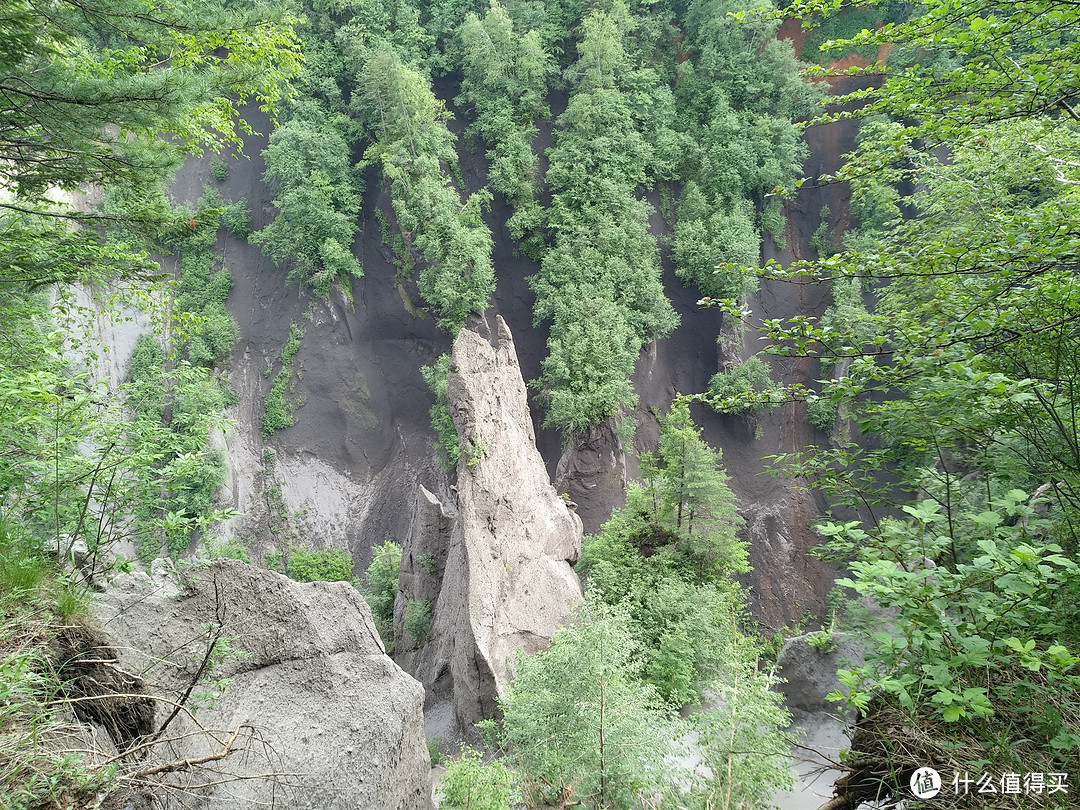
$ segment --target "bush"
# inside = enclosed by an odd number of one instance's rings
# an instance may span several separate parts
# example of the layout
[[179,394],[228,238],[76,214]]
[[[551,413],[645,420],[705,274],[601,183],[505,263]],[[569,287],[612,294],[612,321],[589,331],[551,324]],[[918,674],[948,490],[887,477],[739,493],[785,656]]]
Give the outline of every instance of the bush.
[[783,250],[787,248],[786,231],[786,218],[783,212],[783,204],[776,200],[771,200],[762,212],[760,220],[762,230],[770,234],[777,248]]
[[148,333],[142,333],[136,339],[130,360],[126,382],[141,383],[147,382],[152,383],[159,381],[161,376],[164,360],[164,352],[156,339]]
[[275,385],[268,396],[264,404],[263,426],[265,434],[269,435],[278,430],[288,427],[293,424],[291,404],[286,401],[284,394],[284,388],[279,388]]
[[367,584],[362,593],[372,612],[373,619],[387,649],[392,652],[395,645],[393,629],[393,618],[394,604],[397,593],[402,556],[402,548],[390,540],[379,546],[374,546],[372,561],[365,574]]
[[774,405],[768,398],[761,395],[776,385],[770,376],[768,365],[756,355],[725,372],[716,373],[710,381],[708,394],[715,400],[713,408],[727,412],[736,411],[756,413],[770,409]]
[[[221,364],[227,361],[240,338],[240,329],[235,319],[223,308],[214,307],[207,312],[205,321],[202,326],[201,337],[207,348],[207,352],[212,364]],[[189,354],[194,352],[189,345]],[[191,362],[197,362],[193,356]]]
[[330,581],[343,581],[350,582],[353,578],[353,564],[351,554],[343,550],[308,550],[301,548],[294,548],[289,551],[286,566],[286,572],[289,577],[299,582]]
[[263,425],[265,434],[270,435],[276,430],[291,426],[293,422],[292,412],[295,405],[285,397],[291,381],[292,370],[291,363],[298,351],[303,332],[294,322],[290,327],[290,333],[280,355],[282,365],[275,378],[264,405]]
[[[709,202],[695,184],[688,184],[679,212],[675,228],[672,255],[676,265],[676,274],[685,281],[695,283],[702,293],[711,297],[739,299],[751,291],[756,284],[756,278],[742,271],[744,266],[756,266],[760,260],[761,239],[751,217],[751,207],[747,203],[735,204],[727,211],[719,201]],[[732,265],[718,270],[717,265]]]
[[828,398],[817,398],[807,401],[807,421],[816,428],[827,433],[831,432],[837,416],[837,406]]
[[430,366],[423,366],[420,370],[425,382],[435,395],[435,401],[430,410],[431,425],[438,437],[436,448],[439,461],[447,471],[454,469],[461,455],[461,449],[456,429],[449,408],[447,397],[447,381],[449,369],[450,354],[443,354]]
[[833,630],[831,627],[807,635],[807,643],[816,651],[820,654],[827,655],[836,649]]
[[233,537],[227,540],[216,538],[205,541],[205,556],[209,559],[229,559],[238,560],[245,563],[251,563],[247,549],[242,540]]
[[830,206],[823,205],[820,210],[820,223],[811,236],[809,242],[816,251],[819,259],[827,258],[836,254],[841,248],[831,223],[832,216]]
[[515,774],[499,759],[485,764],[479,751],[463,748],[460,756],[449,763],[440,784],[442,799],[441,807],[451,810],[508,810],[512,806],[517,806],[521,800],[515,785]]
[[416,645],[422,645],[431,639],[430,626],[432,615],[432,606],[430,601],[414,599],[408,602],[405,620],[405,628]]
[[215,155],[211,158],[210,165],[210,175],[216,180],[222,182],[226,180],[228,176],[228,166],[219,155]]
[[222,211],[221,222],[237,239],[246,239],[250,232],[251,213],[245,196],[241,199],[224,207]]

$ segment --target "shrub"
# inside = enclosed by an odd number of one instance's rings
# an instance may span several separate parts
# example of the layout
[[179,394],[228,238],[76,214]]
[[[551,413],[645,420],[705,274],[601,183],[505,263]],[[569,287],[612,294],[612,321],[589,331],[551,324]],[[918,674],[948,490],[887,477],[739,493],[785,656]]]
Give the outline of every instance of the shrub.
[[263,425],[265,434],[270,435],[276,430],[291,426],[293,422],[292,412],[295,405],[285,397],[290,384],[292,372],[291,363],[298,351],[303,333],[302,329],[294,323],[291,323],[289,336],[281,352],[281,366],[275,378],[264,405]]
[[760,219],[762,230],[768,232],[772,237],[778,249],[783,250],[787,248],[786,231],[786,218],[783,212],[783,206],[778,200],[771,200],[762,212]]
[[139,383],[150,380],[156,380],[160,377],[164,360],[164,352],[157,340],[148,333],[143,333],[138,336],[135,342],[128,370],[127,381]]
[[353,566],[351,554],[343,550],[308,550],[301,548],[294,548],[289,551],[286,567],[286,572],[289,577],[299,582],[328,581],[351,581],[353,577]]
[[827,655],[836,649],[833,631],[831,627],[807,635],[807,642],[814,650],[823,655]]
[[718,373],[710,380],[709,389],[710,396],[721,401],[714,404],[718,410],[757,413],[770,409],[773,405],[768,397],[760,396],[776,385],[770,376],[768,365],[756,355],[726,371]]
[[227,540],[216,538],[212,538],[205,543],[205,556],[209,559],[232,559],[241,561],[245,563],[250,563],[250,559],[245,545],[242,540],[233,537]]
[[441,748],[441,739],[437,737],[433,738],[427,738],[426,743],[432,766],[436,766],[442,763],[443,755]]
[[422,645],[431,639],[430,626],[432,615],[432,606],[430,601],[415,599],[408,602],[405,620],[405,628],[416,644]]
[[271,435],[274,431],[288,427],[293,424],[291,404],[286,401],[284,394],[284,387],[279,388],[275,385],[268,396],[264,404],[263,426],[265,434]]
[[387,541],[380,546],[373,547],[373,557],[365,575],[367,584],[362,593],[372,612],[373,619],[388,651],[392,651],[394,647],[393,618],[394,603],[398,590],[398,584],[402,555],[402,547],[391,541]]
[[832,215],[829,205],[823,205],[820,211],[820,223],[811,236],[809,242],[812,247],[817,251],[818,258],[827,258],[837,253],[841,248],[831,224]]
[[237,239],[246,239],[250,232],[251,213],[245,196],[224,207],[222,211],[221,222]]
[[[235,319],[222,307],[215,307],[207,311],[206,318],[201,331],[201,338],[207,348],[207,352],[213,364],[222,364],[228,359],[240,338],[240,329]],[[189,355],[193,351],[189,345]],[[191,362],[196,362],[193,356]]]
[[480,752],[463,747],[460,756],[449,763],[440,784],[442,799],[441,807],[451,810],[506,810],[519,804],[520,796],[516,793],[514,773],[500,760],[485,763]]
[[830,399],[822,398],[807,400],[807,421],[813,426],[826,433],[831,432],[837,416],[837,406]]
[[228,176],[228,166],[219,155],[215,155],[211,158],[210,165],[210,175],[216,180],[222,182],[226,180]]
[[454,469],[461,455],[461,450],[456,428],[450,413],[447,395],[447,381],[449,369],[450,354],[443,354],[430,366],[423,366],[420,370],[425,382],[435,395],[435,401],[430,410],[431,425],[437,435],[436,451],[440,462],[447,471]]

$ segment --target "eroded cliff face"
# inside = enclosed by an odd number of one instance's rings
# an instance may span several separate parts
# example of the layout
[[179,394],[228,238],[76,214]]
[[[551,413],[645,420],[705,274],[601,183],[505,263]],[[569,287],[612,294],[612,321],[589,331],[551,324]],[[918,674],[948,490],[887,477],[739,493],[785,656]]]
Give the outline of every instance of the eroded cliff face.
[[[453,347],[448,384],[448,399],[463,452],[458,465],[455,497],[445,505],[423,487],[418,494],[415,530],[405,549],[394,625],[401,635],[397,659],[429,688],[429,710],[442,735],[469,734],[474,723],[496,712],[496,700],[508,687],[517,650],[536,652],[547,644],[558,628],[568,623],[582,592],[572,566],[581,551],[582,522],[551,484],[535,437],[513,339],[503,319],[496,316],[491,342],[477,331],[462,329]],[[433,607],[429,640],[414,633],[408,620],[409,604],[426,601]],[[486,332],[483,322],[475,327]]]
[[[173,781],[182,786],[187,806],[252,808],[278,802],[296,810],[423,810],[431,806],[429,782],[430,760],[423,733],[423,688],[386,655],[366,605],[355,589],[345,583],[296,583],[274,572],[222,559],[195,573],[179,587],[170,576],[121,575],[96,602],[93,610],[118,651],[123,670],[141,673],[149,692],[180,703],[200,672],[208,646],[216,637],[221,655],[215,655],[186,700],[194,715],[182,710],[160,735],[174,762],[212,757],[229,744],[229,756],[206,762],[207,768],[177,768]],[[159,728],[173,710],[171,702],[157,701],[154,728]]]

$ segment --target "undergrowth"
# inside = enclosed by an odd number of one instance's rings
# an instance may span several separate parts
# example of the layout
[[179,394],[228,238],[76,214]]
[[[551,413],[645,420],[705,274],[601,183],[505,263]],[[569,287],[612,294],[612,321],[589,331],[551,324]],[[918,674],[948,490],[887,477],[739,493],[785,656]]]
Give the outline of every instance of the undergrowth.
[[62,683],[53,660],[50,645],[65,626],[78,621],[86,609],[86,590],[75,585],[47,558],[43,547],[0,517],[0,805],[7,810],[63,810],[93,806],[117,781],[117,769],[109,764],[86,762],[83,752],[69,751],[73,720],[65,715]]

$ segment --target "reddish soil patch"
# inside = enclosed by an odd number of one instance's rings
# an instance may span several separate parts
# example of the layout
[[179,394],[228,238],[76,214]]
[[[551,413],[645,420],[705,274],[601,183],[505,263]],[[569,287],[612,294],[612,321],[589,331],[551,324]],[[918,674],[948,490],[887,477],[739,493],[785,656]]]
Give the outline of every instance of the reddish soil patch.
[[[885,43],[880,46],[874,61],[855,53],[847,54],[826,64],[828,70],[839,71],[854,68],[868,68],[876,64],[883,66],[892,50],[892,45]],[[791,42],[797,58],[803,59],[803,49],[809,30],[803,28],[800,20],[793,18],[786,18],[779,28],[776,35],[776,39],[786,39]],[[846,77],[829,76],[815,79],[815,81],[826,81],[835,86],[838,81]]]

